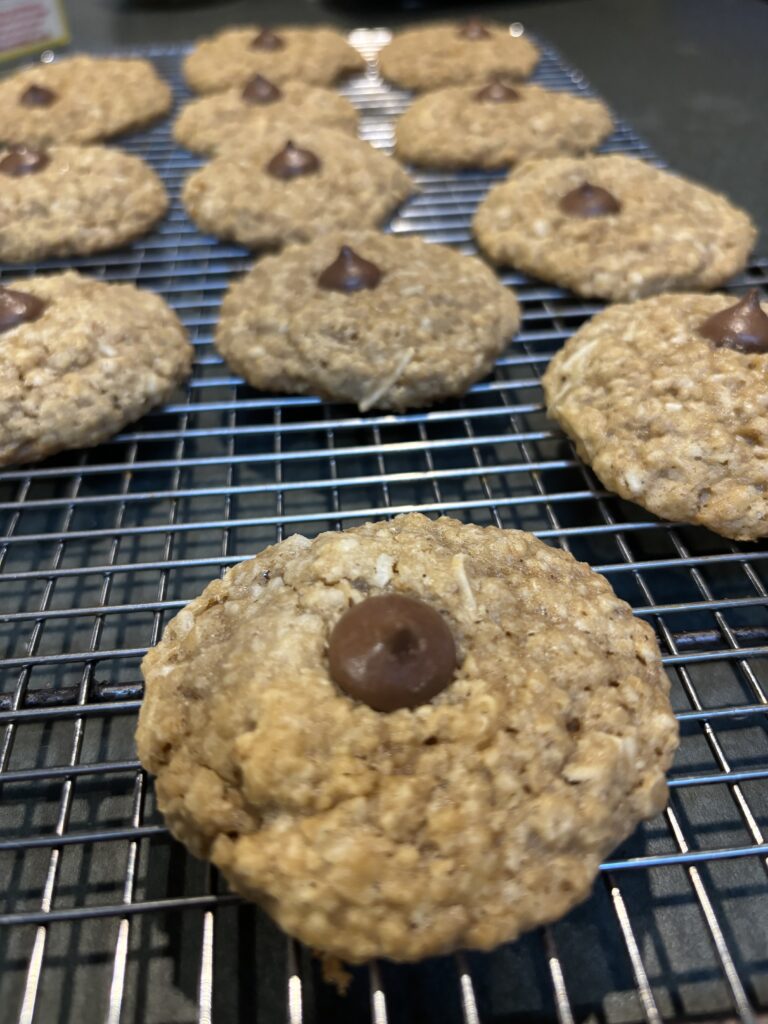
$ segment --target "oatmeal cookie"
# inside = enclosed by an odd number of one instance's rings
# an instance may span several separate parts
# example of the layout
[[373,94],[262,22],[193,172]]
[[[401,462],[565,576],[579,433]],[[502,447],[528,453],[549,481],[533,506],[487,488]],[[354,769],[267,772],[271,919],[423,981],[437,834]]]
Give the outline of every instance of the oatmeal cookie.
[[363,412],[371,408],[400,409],[423,406],[447,396],[463,394],[473,382],[486,374],[518,329],[520,320],[517,300],[481,261],[420,239],[369,232],[350,232],[319,236],[310,245],[289,247],[280,254],[262,259],[243,279],[233,285],[224,300],[215,343],[227,362],[253,386],[265,390],[319,394],[329,399],[356,403]]
[[209,155],[236,138],[247,137],[254,127],[264,122],[294,123],[333,128],[356,135],[358,122],[358,113],[349,101],[334,91],[297,82],[288,82],[278,85],[261,76],[256,76],[243,87],[239,86],[224,92],[202,97],[183,107],[173,127],[174,137],[179,144],[196,153]]
[[469,168],[498,169],[528,158],[587,153],[612,132],[612,117],[603,103],[564,92],[554,92],[532,85],[520,86],[497,80],[481,85],[461,85],[434,91],[418,98],[396,122],[396,153],[401,159],[420,166],[453,169]]
[[366,62],[360,53],[348,43],[341,33],[326,27],[279,27],[270,29],[254,25],[225,28],[212,37],[200,40],[184,61],[183,69],[186,82],[194,91],[202,93],[222,91],[234,86],[242,86],[256,73],[278,83],[296,80],[319,86],[331,85],[343,76],[365,70]]
[[11,144],[49,145],[56,143],[88,143],[143,127],[170,111],[172,101],[170,86],[159,77],[152,63],[143,59],[110,58],[79,55],[55,61],[27,66],[0,81],[0,143]]
[[189,375],[193,350],[177,317],[159,296],[127,284],[109,284],[69,272],[57,275],[25,278],[0,289],[0,328],[3,358],[0,364],[0,465],[34,462],[62,450],[98,444],[153,407],[166,401],[177,385]]
[[762,319],[762,328],[749,328],[754,339],[762,329],[763,346],[742,351],[719,342],[706,327],[708,319],[729,309],[729,317],[743,318],[743,305],[733,314],[734,297],[725,295],[670,294],[610,307],[581,327],[552,361],[543,379],[548,411],[574,441],[579,454],[608,488],[662,517],[702,525],[731,539],[752,540],[768,535],[768,323],[755,295],[749,298],[752,320]]
[[275,248],[287,242],[301,242],[336,229],[374,227],[382,223],[415,188],[413,181],[396,161],[364,142],[332,129],[293,125],[289,127],[270,123],[259,124],[223,148],[214,160],[188,177],[183,190],[183,202],[190,216],[203,231],[254,248]]
[[470,19],[464,22],[433,23],[406,29],[396,34],[391,42],[382,49],[379,56],[379,65],[382,76],[396,86],[415,91],[439,89],[444,86],[487,82],[494,74],[516,79],[526,79],[538,63],[539,51],[526,35],[512,36],[509,26],[493,22]]
[[210,858],[238,892],[261,903],[286,931],[319,950],[355,963],[379,956],[406,962],[460,948],[490,949],[537,925],[554,920],[587,897],[601,861],[641,820],[661,812],[667,797],[665,778],[678,738],[654,633],[588,566],[526,534],[412,514],[313,539],[295,535],[230,570],[176,616],[142,664],[146,691],[137,732],[139,757],[156,779],[158,801],[170,829],[195,855]]
[[494,263],[512,266],[536,277],[566,287],[580,295],[622,301],[667,290],[710,289],[722,283],[744,267],[757,233],[748,216],[718,193],[631,156],[612,154],[584,157],[564,157],[526,162],[511,173],[506,181],[492,188],[476,212],[473,227],[479,246]]
[[164,214],[168,205],[168,197],[160,178],[142,159],[113,147],[61,145],[45,150],[26,147],[0,148],[0,260],[8,262],[32,261],[51,256],[82,255],[121,246],[146,233]]

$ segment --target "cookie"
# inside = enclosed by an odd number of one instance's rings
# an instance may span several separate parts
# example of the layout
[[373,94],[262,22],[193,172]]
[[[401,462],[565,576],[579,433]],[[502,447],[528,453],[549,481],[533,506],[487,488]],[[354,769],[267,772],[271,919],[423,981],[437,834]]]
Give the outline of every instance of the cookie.
[[310,540],[295,535],[226,572],[169,623],[161,643],[144,658],[145,695],[137,732],[139,757],[156,779],[158,801],[170,830],[198,856],[210,858],[237,892],[264,905],[286,931],[313,947],[354,963],[380,956],[406,962],[460,948],[490,949],[539,924],[554,920],[588,896],[601,860],[644,819],[662,811],[668,795],[664,777],[678,740],[664,673],[651,627],[635,618],[602,576],[528,534],[411,514]]
[[8,262],[34,261],[51,256],[81,255],[121,246],[146,233],[165,213],[169,201],[158,175],[141,159],[114,147],[60,145],[47,150],[22,147],[0,150],[0,260]]
[[183,189],[183,202],[190,216],[202,231],[255,248],[275,248],[287,242],[302,242],[332,230],[375,227],[385,220],[415,189],[414,183],[396,161],[362,141],[332,129],[297,126],[285,127],[270,122],[257,125],[222,149],[216,158],[190,176]]
[[539,59],[538,49],[525,35],[512,35],[509,26],[485,20],[470,19],[462,22],[431,23],[399,32],[379,53],[379,66],[382,77],[397,86],[414,91],[434,90],[445,86],[487,82],[495,74],[515,79],[525,79],[532,73]]
[[734,310],[735,296],[683,294],[664,295],[608,308],[579,329],[552,361],[543,379],[548,411],[574,441],[578,452],[607,488],[662,517],[702,525],[733,540],[753,540],[768,534],[768,406],[765,387],[768,370],[768,304],[761,308],[755,291]]
[[190,88],[201,93],[222,91],[234,86],[242,86],[257,73],[276,83],[297,80],[313,85],[328,86],[344,76],[365,70],[366,62],[360,53],[338,32],[326,27],[281,27],[270,29],[252,25],[223,29],[212,37],[200,41],[184,60],[183,71],[185,79]]
[[338,93],[299,82],[288,82],[278,85],[258,75],[243,86],[200,98],[186,105],[179,114],[173,129],[174,137],[179,144],[196,153],[208,155],[237,138],[246,137],[254,127],[267,121],[333,128],[353,134],[357,133],[358,115],[353,105]]
[[169,111],[173,102],[170,87],[160,78],[151,62],[141,59],[104,58],[81,55],[25,67],[0,81],[0,143],[11,144],[49,145],[56,143],[88,143],[143,127]]
[[568,288],[579,295],[618,301],[633,299],[666,290],[709,289],[721,284],[744,267],[757,234],[747,214],[732,205],[724,196],[631,156],[612,154],[581,158],[563,157],[529,162],[514,170],[505,182],[493,187],[476,212],[473,227],[479,245],[491,260]]
[[427,405],[441,398],[463,394],[474,381],[487,374],[520,325],[519,307],[511,290],[501,285],[483,262],[421,239],[368,232],[349,232],[321,236],[306,246],[291,246],[278,255],[264,258],[225,295],[215,343],[227,362],[253,386],[262,390],[319,394],[328,399],[356,403],[363,412],[373,407],[399,410]]
[[513,85],[501,79],[481,85],[460,85],[434,91],[418,98],[396,122],[396,154],[403,160],[421,166],[448,169],[474,168],[499,169],[528,158],[585,153],[594,148],[613,131],[611,115],[600,101],[584,98],[565,92],[553,92],[534,85]]
[[193,350],[178,319],[159,296],[127,284],[108,284],[70,272],[58,275],[25,278],[0,289],[0,328],[3,357],[0,367],[0,466],[37,461],[65,449],[96,445],[165,400],[190,372]]

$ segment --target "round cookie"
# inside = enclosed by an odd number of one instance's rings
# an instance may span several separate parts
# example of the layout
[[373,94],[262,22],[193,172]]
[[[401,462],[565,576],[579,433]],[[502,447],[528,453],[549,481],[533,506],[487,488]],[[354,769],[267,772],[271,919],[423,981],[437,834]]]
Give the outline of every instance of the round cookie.
[[399,32],[379,53],[380,75],[397,86],[414,91],[426,91],[456,84],[484,83],[497,74],[516,79],[526,79],[538,64],[539,51],[525,35],[512,36],[509,26],[493,22],[471,20],[464,22],[431,23]]
[[224,147],[216,158],[188,178],[183,189],[183,202],[190,216],[203,231],[254,248],[275,248],[287,242],[302,242],[331,230],[375,227],[385,220],[416,187],[398,162],[364,142],[332,129],[294,125],[289,127],[267,122],[254,126],[239,139]]
[[718,344],[700,330],[709,317],[733,306],[736,298],[725,295],[669,294],[607,308],[579,329],[552,361],[543,379],[548,411],[574,441],[581,458],[589,464],[607,488],[662,517],[702,525],[731,539],[751,540],[768,535],[768,343],[768,319],[763,318],[763,351],[743,352]]
[[108,284],[72,273],[26,278],[0,289],[0,338],[3,356],[0,366],[0,466],[40,460],[64,449],[96,445],[158,404],[163,403],[190,372],[193,350],[178,319],[159,296],[127,284]]
[[277,83],[296,80],[319,86],[330,85],[343,76],[365,70],[366,63],[363,57],[338,31],[325,27],[278,27],[270,30],[253,24],[223,30],[212,37],[200,40],[184,60],[183,71],[185,79],[190,88],[201,93],[221,91],[237,85],[243,86],[254,74],[260,74]]
[[25,67],[0,81],[0,143],[11,144],[49,145],[55,143],[88,143],[142,127],[170,111],[172,101],[171,88],[158,75],[152,63],[142,59],[109,58],[81,55]]
[[[655,637],[597,573],[527,534],[412,514],[309,540],[296,535],[231,569],[170,622],[160,643],[144,659],[145,696],[137,732],[139,757],[156,779],[158,802],[170,830],[198,856],[209,857],[238,892],[261,903],[285,930],[314,948],[356,963],[380,956],[406,962],[460,948],[490,949],[535,926],[556,919],[588,895],[601,861],[643,819],[661,812],[667,798],[665,778],[678,739]],[[444,619],[453,634],[458,664],[453,681],[426,704],[383,713],[347,695],[330,676],[329,643],[348,609],[383,594],[421,601]]]
[[506,181],[492,188],[476,212],[473,225],[478,244],[494,263],[511,266],[539,278],[566,287],[579,295],[619,301],[636,298],[666,290],[708,289],[719,285],[744,267],[757,233],[748,216],[718,193],[631,156],[612,154],[583,157],[561,157],[525,163],[512,172]]
[[332,128],[353,134],[357,133],[358,115],[354,106],[337,92],[299,82],[287,82],[277,86],[260,75],[246,85],[197,99],[184,106],[173,126],[173,136],[179,144],[195,153],[210,155],[236,137],[247,137],[254,126],[266,121],[288,122]]
[[[416,238],[369,232],[324,235],[305,246],[291,246],[278,255],[264,258],[224,296],[215,344],[228,363],[253,386],[262,390],[320,394],[328,399],[356,403],[363,412],[373,407],[399,410],[427,405],[441,398],[463,394],[474,381],[486,375],[520,326],[519,306],[511,290],[502,286],[483,262]],[[379,275],[354,291],[343,290],[349,279],[337,260],[342,246],[350,247],[355,257],[374,267]],[[329,267],[336,273],[326,287]]]
[[528,158],[585,153],[594,148],[613,131],[611,115],[601,101],[583,98],[566,92],[553,92],[534,85],[520,86],[498,80],[484,85],[460,85],[434,91],[418,98],[396,122],[396,153],[399,158],[420,166],[448,169],[474,168],[499,169]]
[[168,205],[168,196],[158,175],[140,158],[117,149],[100,146],[61,145],[45,150],[33,150],[27,147],[0,150],[0,260],[7,262],[33,261],[51,256],[82,255],[120,246],[146,233],[164,214]]

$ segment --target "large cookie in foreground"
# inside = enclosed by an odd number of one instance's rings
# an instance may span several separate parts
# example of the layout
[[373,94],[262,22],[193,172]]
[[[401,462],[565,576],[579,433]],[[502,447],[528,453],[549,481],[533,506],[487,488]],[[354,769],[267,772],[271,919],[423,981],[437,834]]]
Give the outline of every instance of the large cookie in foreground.
[[476,84],[448,87],[420,96],[396,122],[396,153],[401,159],[420,166],[450,169],[472,168],[493,169],[506,167],[525,159],[570,154],[583,154],[596,147],[612,131],[612,118],[603,103],[566,92],[556,92],[532,85],[521,85],[495,80],[480,86]]
[[225,28],[212,37],[200,40],[184,60],[183,71],[187,84],[195,91],[203,93],[221,91],[234,86],[241,86],[258,73],[277,83],[294,79],[315,85],[331,85],[343,76],[364,70],[367,64],[361,54],[349,44],[341,33],[326,27],[279,27],[271,29],[253,25]]
[[143,663],[145,694],[137,735],[139,757],[156,779],[158,803],[173,834],[199,856],[210,858],[238,892],[261,903],[287,931],[316,949],[356,963],[379,955],[406,962],[460,948],[490,949],[536,925],[555,920],[588,895],[602,859],[644,819],[662,811],[667,797],[665,778],[678,738],[654,635],[589,567],[527,534],[414,514],[308,540],[296,535],[232,569],[177,615]]
[[52,256],[83,255],[121,246],[147,233],[164,214],[168,205],[168,196],[160,179],[153,169],[140,158],[113,147],[62,145],[45,150],[33,149],[26,146],[0,150],[0,260],[11,262],[33,261]]
[[255,127],[264,122],[295,123],[333,128],[356,134],[358,122],[358,113],[351,103],[335,91],[298,82],[289,82],[278,85],[258,75],[242,86],[196,99],[184,106],[173,126],[174,137],[179,144],[194,152],[209,155],[236,138],[246,136]]
[[749,217],[720,194],[631,156],[611,154],[584,157],[562,157],[527,162],[513,171],[505,182],[492,187],[475,214],[473,228],[480,247],[496,264],[513,266],[531,275],[571,289],[579,295],[621,301],[669,290],[706,290],[723,283],[745,266],[757,233]]
[[379,65],[382,76],[397,86],[416,91],[425,91],[456,84],[484,83],[497,74],[516,79],[526,79],[536,67],[539,56],[537,47],[524,35],[512,35],[509,26],[485,20],[470,19],[463,22],[430,23],[400,31],[379,53]]
[[214,160],[188,177],[183,190],[183,202],[191,218],[205,232],[255,248],[275,248],[289,242],[301,242],[336,229],[355,229],[379,226],[416,188],[410,177],[395,160],[364,142],[332,129],[294,125],[282,126],[270,122],[257,125],[222,149]]
[[332,400],[356,403],[363,412],[371,408],[400,409],[424,406],[445,397],[463,394],[474,381],[485,375],[519,328],[519,307],[512,291],[502,285],[483,262],[421,239],[369,232],[324,235],[305,246],[291,246],[278,255],[264,258],[225,295],[215,343],[230,365],[253,386],[265,390],[320,394]]
[[768,305],[761,308],[755,291],[734,309],[735,297],[723,295],[664,295],[606,309],[580,328],[553,359],[543,379],[548,411],[575,442],[578,452],[608,488],[662,517],[703,525],[724,536],[739,540],[752,540],[768,535],[768,350]]
[[193,350],[176,315],[159,296],[127,284],[108,284],[72,273],[26,278],[0,289],[0,341],[3,356],[0,366],[0,466],[40,460],[61,450],[98,444],[158,404],[163,403],[190,372]]
[[60,142],[82,143],[95,141],[143,127],[171,110],[172,98],[169,85],[159,77],[152,63],[144,59],[110,58],[79,55],[51,62],[27,66],[0,81],[0,142],[7,144],[47,145]]

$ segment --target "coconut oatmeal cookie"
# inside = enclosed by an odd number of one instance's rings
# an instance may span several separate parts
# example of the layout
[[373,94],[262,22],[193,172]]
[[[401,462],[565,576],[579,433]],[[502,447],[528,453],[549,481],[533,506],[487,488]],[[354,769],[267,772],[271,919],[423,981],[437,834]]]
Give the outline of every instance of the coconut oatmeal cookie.
[[0,81],[0,142],[7,144],[49,145],[55,143],[88,143],[143,127],[169,111],[172,103],[171,88],[157,73],[151,62],[143,59],[112,58],[78,55],[51,62],[26,66]]
[[588,895],[602,858],[643,819],[659,813],[667,801],[666,773],[678,740],[665,677],[653,634],[588,566],[526,534],[414,514],[308,540],[296,535],[232,569],[177,615],[143,663],[145,697],[137,733],[139,757],[156,778],[159,805],[172,832],[198,856],[210,858],[238,892],[262,904],[285,930],[313,947],[354,963],[381,956],[406,962],[460,948],[490,949],[534,926],[557,918]]
[[296,125],[284,126],[269,122],[255,126],[222,149],[213,161],[189,176],[183,190],[183,201],[190,216],[203,231],[254,248],[275,248],[287,242],[301,242],[336,229],[377,227],[416,189],[410,177],[395,160],[360,140],[333,129]]
[[0,260],[11,262],[33,261],[50,256],[83,255],[123,245],[146,233],[167,211],[168,197],[160,178],[142,159],[113,147],[61,145],[46,150],[27,147],[0,148]]
[[0,466],[40,460],[61,450],[98,444],[156,405],[163,403],[190,372],[193,350],[178,319],[159,296],[127,284],[108,284],[72,273],[27,278],[0,288],[0,340],[3,356],[0,366]]
[[294,80],[322,86],[332,84],[344,76],[365,70],[366,62],[360,53],[348,43],[341,33],[326,27],[278,27],[273,29],[252,25],[224,29],[212,37],[200,40],[184,62],[183,68],[186,82],[194,91],[202,93],[222,91],[234,86],[242,86],[257,73],[276,83]]
[[518,301],[481,261],[420,239],[369,232],[323,234],[309,245],[288,247],[279,255],[264,258],[225,295],[215,344],[230,365],[253,386],[265,390],[320,394],[330,399],[356,403],[363,412],[371,408],[402,409],[426,405],[440,398],[464,393],[472,382],[485,375],[519,328]]
[[756,291],[739,301],[734,296],[684,294],[664,295],[606,309],[578,330],[552,361],[543,379],[548,411],[574,441],[580,455],[609,489],[662,517],[702,525],[729,538],[751,541],[768,534],[768,305],[760,305]]
[[539,59],[538,50],[526,35],[518,34],[520,26],[513,27],[486,20],[471,18],[461,22],[434,22],[400,31],[380,52],[379,65],[382,76],[397,86],[416,91],[437,89],[448,85],[486,82],[493,75],[501,74],[514,79],[525,79],[532,73]]
[[724,196],[632,156],[611,154],[584,157],[561,157],[527,162],[513,171],[506,181],[492,188],[474,215],[474,230],[479,246],[494,263],[512,266],[534,276],[571,289],[579,295],[623,301],[667,290],[708,289],[718,286],[744,267],[757,233],[747,214],[732,205]]

